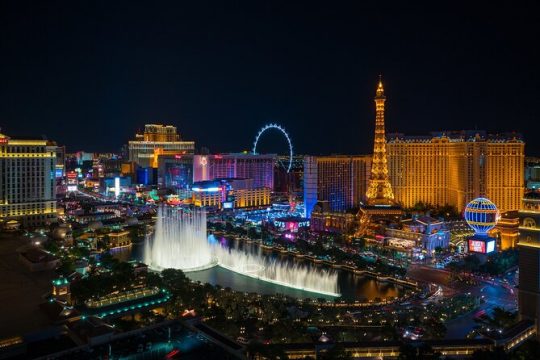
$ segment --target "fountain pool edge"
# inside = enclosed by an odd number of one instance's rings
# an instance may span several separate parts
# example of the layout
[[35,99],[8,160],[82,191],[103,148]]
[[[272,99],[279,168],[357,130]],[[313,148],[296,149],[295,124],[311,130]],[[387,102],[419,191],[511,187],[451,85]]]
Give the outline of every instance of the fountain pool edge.
[[[206,270],[214,267],[219,265],[217,259],[213,259],[210,263],[197,267],[190,268],[184,269],[176,269],[186,273],[190,272],[194,272]],[[149,267],[151,270],[160,272],[168,268],[166,268],[150,265]]]
[[245,276],[262,281],[286,287],[304,291],[319,294],[335,297],[339,297],[342,295],[338,293],[320,291],[309,288],[296,286],[283,282],[252,274],[241,272],[231,267],[222,264],[218,262],[217,265],[218,266],[233,272],[237,274]]

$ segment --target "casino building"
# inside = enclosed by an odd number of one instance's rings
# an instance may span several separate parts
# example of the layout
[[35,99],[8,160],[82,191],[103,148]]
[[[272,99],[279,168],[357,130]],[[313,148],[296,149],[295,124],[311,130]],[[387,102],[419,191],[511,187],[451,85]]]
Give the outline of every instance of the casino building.
[[537,330],[537,336],[540,340],[540,234],[540,192],[528,192],[523,199],[523,204],[519,214],[519,286],[518,294],[519,314],[522,319],[529,319],[536,322]]
[[424,249],[430,254],[438,248],[444,249],[448,247],[450,243],[450,232],[446,227],[444,221],[427,216],[421,216],[401,221],[401,228],[386,228],[385,235],[389,238],[388,243],[390,246],[407,248],[408,247],[414,247]]
[[193,162],[193,170],[194,182],[210,180],[217,178],[246,178],[253,179],[253,186],[256,188],[266,188],[273,189],[274,183],[274,168],[277,156],[273,154],[232,153],[225,154],[203,155],[195,155]]
[[57,150],[56,143],[48,140],[35,138],[25,138],[13,139],[0,133],[0,222],[16,221],[27,227],[41,226],[54,221],[56,217],[56,184],[55,173],[57,162],[56,158]]
[[192,189],[192,202],[195,206],[204,207],[208,207],[216,209],[251,208],[265,207],[270,205],[270,201],[271,189],[264,187],[255,187],[253,179],[241,178],[218,178],[213,180],[194,182]]
[[367,190],[371,164],[371,156],[365,155],[349,156],[351,155],[335,155],[331,156],[304,156],[304,199],[306,211],[306,217],[310,217],[315,205],[319,201],[326,201],[328,205],[328,210],[332,212],[342,212],[360,206],[360,202]]
[[133,161],[139,166],[143,168],[158,168],[158,156],[168,154],[176,155],[193,154],[195,146],[194,141],[183,141],[178,133],[175,126],[169,125],[147,124],[142,134],[135,134],[135,140],[129,141],[128,146],[128,151],[129,161]]
[[494,202],[501,212],[520,209],[524,188],[524,142],[519,134],[488,134],[484,131],[442,131],[432,133],[428,136],[406,136],[402,134],[388,134],[387,139],[387,152],[389,175],[396,201],[406,208],[412,207],[419,202],[435,205],[450,204],[462,210],[468,202],[479,196],[486,196]]

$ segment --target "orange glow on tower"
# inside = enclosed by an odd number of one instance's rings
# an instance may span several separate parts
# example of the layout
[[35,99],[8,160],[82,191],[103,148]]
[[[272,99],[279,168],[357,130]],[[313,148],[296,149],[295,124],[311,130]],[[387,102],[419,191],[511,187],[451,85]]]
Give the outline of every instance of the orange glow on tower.
[[385,124],[384,119],[384,110],[386,98],[384,94],[384,90],[381,77],[379,80],[375,99],[376,109],[376,118],[373,154],[371,172],[371,176],[366,196],[368,205],[390,205],[394,204],[394,197],[390,181],[389,180],[386,150]]

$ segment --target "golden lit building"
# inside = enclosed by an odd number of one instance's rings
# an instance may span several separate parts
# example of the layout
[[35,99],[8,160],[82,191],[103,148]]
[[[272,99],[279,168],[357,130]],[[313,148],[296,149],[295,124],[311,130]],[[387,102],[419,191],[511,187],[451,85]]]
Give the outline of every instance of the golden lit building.
[[177,128],[175,126],[169,125],[147,124],[143,134],[137,134],[135,139],[150,142],[174,142],[180,140],[180,136],[177,132]]
[[126,230],[121,230],[123,231],[114,231],[107,234],[109,241],[108,245],[110,248],[114,248],[123,247],[131,245],[131,241],[130,232]]
[[534,321],[536,325],[536,339],[540,341],[540,192],[536,191],[531,191],[524,195],[523,199],[522,206],[519,212],[519,240],[518,244],[519,252],[519,274],[518,301],[519,315],[521,319],[528,319]]
[[179,154],[193,154],[195,145],[194,141],[182,141],[180,136],[177,132],[176,126],[166,125],[147,124],[143,133],[135,135],[135,140],[129,141],[128,146],[129,161],[133,161],[138,165],[142,167],[157,167],[157,162],[158,156],[166,154],[170,155]]
[[216,190],[208,190],[204,189],[198,190],[198,188],[194,188],[196,189],[192,192],[192,204],[198,207],[211,207],[220,208],[222,207],[223,197],[222,193],[221,188],[216,188]]
[[328,201],[320,201],[314,206],[310,220],[310,229],[313,231],[322,232],[326,232],[349,233],[353,232],[357,224],[356,218],[355,214],[344,212],[334,212],[330,211]]
[[252,189],[243,189],[233,190],[228,193],[228,195],[234,197],[234,208],[248,208],[261,207],[270,205],[270,200],[271,190],[268,188],[254,188]]
[[192,202],[195,206],[204,207],[213,207],[217,209],[248,208],[254,208],[268,206],[271,202],[271,189],[266,187],[253,187],[253,179],[235,178],[225,178],[223,179],[216,179],[212,181],[202,181],[194,183],[192,189]]
[[496,238],[498,243],[497,249],[501,250],[505,250],[517,247],[519,235],[519,217],[517,211],[510,211],[508,212],[502,213],[500,218],[495,227],[489,233],[489,235]]
[[54,142],[41,139],[12,139],[0,133],[0,222],[17,221],[25,226],[41,226],[56,220],[56,181],[55,177],[57,146]]
[[387,146],[389,177],[394,190],[395,200],[405,207],[411,207],[420,202],[436,205],[451,204],[461,211],[468,202],[477,197],[484,196],[494,202],[501,211],[519,210],[524,188],[524,142],[517,134],[501,135],[489,135],[482,131],[461,131],[459,132],[443,132],[433,133],[429,136],[405,136],[401,134],[393,134],[388,136]]
[[51,293],[53,298],[60,301],[66,302],[67,304],[71,304],[71,300],[70,283],[68,279],[61,276],[62,277],[52,280],[52,289]]

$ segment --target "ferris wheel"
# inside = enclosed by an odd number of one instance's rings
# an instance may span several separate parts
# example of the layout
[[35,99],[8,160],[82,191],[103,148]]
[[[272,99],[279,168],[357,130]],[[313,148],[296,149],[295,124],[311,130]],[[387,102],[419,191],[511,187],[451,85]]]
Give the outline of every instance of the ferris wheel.
[[257,155],[257,144],[261,135],[270,129],[274,129],[279,130],[283,134],[287,141],[289,149],[289,159],[287,168],[287,172],[291,171],[293,160],[293,148],[290,136],[289,135],[284,128],[277,124],[271,123],[273,124],[268,124],[262,127],[259,131],[254,141],[253,146],[252,153]]

